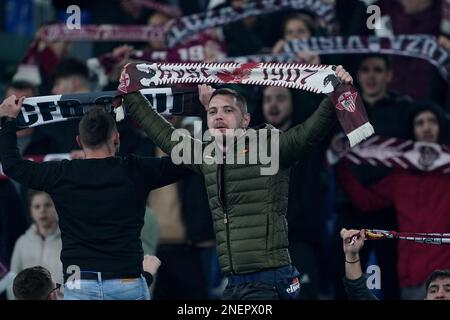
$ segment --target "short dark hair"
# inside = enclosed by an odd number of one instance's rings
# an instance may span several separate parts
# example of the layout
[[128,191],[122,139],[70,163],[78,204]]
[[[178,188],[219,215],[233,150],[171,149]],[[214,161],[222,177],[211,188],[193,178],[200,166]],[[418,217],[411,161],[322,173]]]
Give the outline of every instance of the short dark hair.
[[233,96],[236,100],[238,106],[243,114],[249,113],[247,111],[247,104],[246,100],[244,96],[238,92],[232,89],[226,88],[221,88],[214,91],[209,101],[210,102],[212,98],[218,95],[224,95]]
[[24,80],[18,80],[10,82],[6,87],[6,90],[10,89],[21,90],[30,90],[32,91],[32,95],[35,96],[38,94],[38,90],[36,86],[29,82]]
[[50,272],[46,269],[40,266],[36,266],[27,268],[18,273],[13,282],[13,292],[17,300],[46,300],[48,295],[53,288],[53,283]]
[[391,70],[392,66],[391,59],[389,56],[381,54],[373,53],[369,53],[371,54],[365,54],[360,57],[358,65],[358,70],[360,69],[363,62],[368,59],[374,58],[383,60],[386,68],[386,70]]
[[434,270],[430,275],[426,281],[426,291],[428,292],[429,287],[431,283],[432,282],[437,279],[440,278],[450,278],[450,269],[437,269],[439,270]]
[[81,77],[89,82],[89,71],[86,64],[82,61],[78,59],[74,58],[67,58],[62,60],[56,67],[54,72],[54,76],[55,80],[61,78],[72,76],[77,76]]
[[82,118],[79,124],[79,133],[80,139],[83,145],[90,147],[94,147],[99,146],[107,142],[113,133],[117,131],[117,127],[112,115],[106,112],[105,108],[99,107],[94,107],[85,114]]
[[415,140],[414,131],[414,122],[416,117],[420,114],[424,112],[428,111],[434,114],[438,122],[439,128],[439,133],[438,142],[443,143],[442,139],[444,138],[444,133],[446,129],[445,126],[445,114],[442,107],[433,101],[428,99],[424,99],[415,102],[411,105],[409,114],[407,118],[408,120],[408,126],[411,139]]

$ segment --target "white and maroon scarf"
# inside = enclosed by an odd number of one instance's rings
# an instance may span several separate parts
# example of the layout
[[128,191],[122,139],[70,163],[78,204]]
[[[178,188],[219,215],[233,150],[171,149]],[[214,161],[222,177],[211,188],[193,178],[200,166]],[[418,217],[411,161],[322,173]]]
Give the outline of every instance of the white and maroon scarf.
[[44,27],[41,35],[41,39],[47,42],[60,41],[87,41],[91,42],[110,41],[136,42],[165,41],[165,29],[162,27],[158,27],[142,25],[89,25],[84,25],[79,29],[68,29],[65,24],[55,24]]
[[204,31],[208,29],[228,24],[252,16],[257,16],[286,9],[303,10],[309,11],[325,22],[326,25],[331,28],[334,20],[334,5],[324,3],[320,0],[257,0],[246,3],[240,8],[234,8],[230,6],[211,10],[186,16],[173,20],[171,27],[159,27],[134,25],[130,26],[112,25],[83,25],[82,28],[69,30],[66,25],[62,24],[51,25],[44,28],[41,36],[44,41],[123,41],[128,42],[137,41],[146,42],[167,40],[168,45],[172,47],[179,43],[184,41],[194,34]]
[[323,21],[330,30],[332,30],[335,13],[333,4],[327,4],[320,0],[254,0],[245,4],[240,8],[234,8],[231,6],[209,10],[204,12],[182,17],[171,27],[168,33],[167,38],[169,46],[173,46],[179,42],[194,34],[207,29],[224,25],[252,16],[258,16],[286,9],[303,10],[307,11],[313,14]]
[[123,93],[135,92],[144,88],[170,84],[190,83],[225,84],[229,83],[270,86],[279,86],[304,90],[316,93],[323,93],[328,94],[335,105],[337,117],[347,136],[352,147],[374,133],[373,128],[368,121],[366,112],[358,92],[351,86],[341,84],[334,72],[335,66],[323,65],[260,63],[247,63],[243,64],[233,63],[133,63],[125,66],[122,72],[118,90]]
[[[122,94],[117,91],[106,91],[102,92],[84,93],[32,97],[26,98],[23,103],[22,109],[17,118],[19,128],[27,128],[34,127],[51,123],[64,121],[75,118],[80,118],[91,108],[95,106],[103,106],[112,112],[114,108],[112,107],[114,100]],[[150,101],[152,105],[159,113],[169,115],[196,116],[201,115],[203,108],[198,99],[198,90],[193,88],[153,88],[141,90],[141,93]]]
[[439,170],[445,173],[450,173],[450,147],[433,143],[421,142],[416,142],[409,140],[405,140],[394,138],[389,138],[374,136],[354,147],[350,151],[343,137],[333,139],[330,149],[327,152],[327,157],[328,163],[332,165],[343,159],[347,159],[353,163],[359,165],[385,166],[392,168],[411,169],[429,172]]
[[166,15],[171,17],[178,18],[183,15],[180,9],[180,8],[174,5],[163,4],[159,2],[150,0],[121,0],[126,2],[129,1],[133,2],[142,6],[162,13]]
[[436,67],[439,71],[443,78],[450,82],[450,59],[449,52],[439,45],[435,37],[431,35],[397,35],[392,37],[363,36],[335,37],[314,37],[303,40],[292,40],[285,43],[284,49],[284,53],[293,57],[297,57],[297,53],[306,50],[312,51],[320,55],[337,54],[364,54],[377,53],[391,55],[397,55],[422,59],[427,61]]

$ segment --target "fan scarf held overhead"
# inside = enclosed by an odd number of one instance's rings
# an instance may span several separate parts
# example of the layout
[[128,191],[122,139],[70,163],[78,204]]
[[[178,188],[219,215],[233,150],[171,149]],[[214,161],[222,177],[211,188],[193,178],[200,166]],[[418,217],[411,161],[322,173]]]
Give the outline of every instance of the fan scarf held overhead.
[[337,118],[349,140],[350,146],[354,146],[374,133],[373,127],[368,121],[367,115],[361,98],[353,86],[341,83],[335,73],[336,67],[328,65],[265,63],[140,63],[130,63],[125,66],[122,72],[118,91],[124,94],[137,91],[145,88],[170,84],[202,83],[211,84],[224,84],[228,83],[269,86],[278,86],[309,91],[315,93],[321,93],[328,94],[335,106]]

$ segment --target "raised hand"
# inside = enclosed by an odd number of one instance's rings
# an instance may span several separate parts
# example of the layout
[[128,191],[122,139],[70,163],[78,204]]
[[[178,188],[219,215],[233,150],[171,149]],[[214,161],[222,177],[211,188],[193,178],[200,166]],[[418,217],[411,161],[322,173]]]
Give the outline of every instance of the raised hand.
[[215,89],[208,85],[204,84],[200,85],[198,85],[199,95],[199,99],[203,106],[204,106],[205,110],[207,110],[209,102],[213,93],[215,90]]
[[25,97],[22,97],[17,100],[17,98],[15,95],[11,95],[2,102],[0,106],[0,117],[7,117],[16,118],[19,113],[20,113],[22,106],[23,100],[24,102]]
[[349,73],[344,69],[342,65],[338,65],[335,72],[339,80],[345,84],[353,84],[353,79]]
[[359,252],[364,244],[365,238],[365,234],[364,230],[356,230],[352,229],[348,230],[343,228],[340,233],[343,240],[343,249],[347,260],[353,261],[359,258]]

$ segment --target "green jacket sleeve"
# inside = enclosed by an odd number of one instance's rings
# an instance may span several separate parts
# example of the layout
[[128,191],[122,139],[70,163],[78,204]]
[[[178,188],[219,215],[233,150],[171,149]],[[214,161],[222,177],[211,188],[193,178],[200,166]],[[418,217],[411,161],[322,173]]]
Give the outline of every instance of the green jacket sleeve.
[[[174,160],[172,156],[172,151],[184,159],[183,164],[192,170],[201,173],[201,154],[195,155],[193,152],[197,150],[202,151],[202,142],[193,138],[186,132],[179,131],[179,135],[174,135],[175,128],[154,110],[149,101],[139,92],[125,94],[123,103],[125,107],[138,122],[141,127],[152,141],[164,152]],[[182,152],[189,149],[189,151],[185,154]],[[187,162],[185,157],[189,157]],[[195,161],[197,157],[200,161]],[[198,144],[196,148],[194,146]]]
[[318,108],[307,120],[283,133],[280,136],[280,165],[286,167],[298,160],[312,147],[316,145],[322,141],[332,129],[336,121],[336,117],[333,105],[329,98],[325,98],[321,103]]

